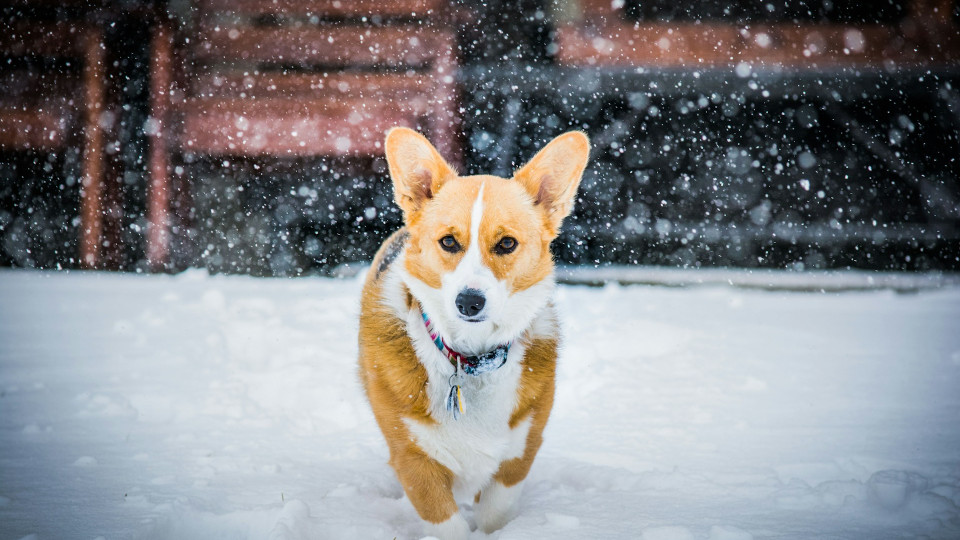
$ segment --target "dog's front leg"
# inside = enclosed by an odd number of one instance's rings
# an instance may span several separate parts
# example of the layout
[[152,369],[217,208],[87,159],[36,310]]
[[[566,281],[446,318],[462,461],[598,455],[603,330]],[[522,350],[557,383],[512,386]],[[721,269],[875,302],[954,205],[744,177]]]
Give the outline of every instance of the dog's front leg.
[[552,386],[543,393],[542,401],[545,406],[533,411],[533,421],[527,437],[524,453],[519,457],[502,462],[500,467],[488,486],[482,489],[475,512],[475,516],[478,527],[487,533],[500,529],[512,518],[516,511],[516,505],[525,479],[533,463],[535,457],[542,443],[542,436],[549,414],[553,396]]
[[429,523],[430,534],[444,540],[465,540],[470,532],[469,525],[460,513],[452,493],[453,475],[449,469],[431,458],[416,447],[408,447],[403,451],[395,453],[391,458],[391,462],[409,499],[422,519]]
[[508,487],[498,480],[494,480],[482,490],[475,511],[475,517],[478,527],[488,534],[503,527],[515,514],[515,505],[522,489],[523,482],[521,481]]

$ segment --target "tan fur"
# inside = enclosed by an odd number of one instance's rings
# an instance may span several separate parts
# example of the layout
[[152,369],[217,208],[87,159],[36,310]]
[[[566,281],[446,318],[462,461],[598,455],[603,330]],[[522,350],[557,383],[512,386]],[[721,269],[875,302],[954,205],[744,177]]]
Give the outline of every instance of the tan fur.
[[[518,182],[493,176],[470,176],[457,178],[446,186],[418,212],[408,226],[412,240],[407,250],[406,267],[408,273],[435,288],[439,288],[441,275],[454,270],[470,245],[469,232],[471,210],[481,184],[485,184],[483,200],[485,219],[480,231],[484,261],[498,279],[506,279],[512,292],[523,290],[543,280],[554,268],[548,247],[554,236],[545,228],[543,215],[532,207],[529,196]],[[498,256],[492,249],[506,235],[518,240],[518,247],[510,257]],[[455,236],[463,250],[453,255],[440,248],[439,239],[449,234]],[[430,212],[435,208],[442,208],[442,211]]]
[[[576,132],[556,138],[512,179],[484,176],[459,177],[423,137],[408,129],[394,129],[387,135],[386,150],[397,201],[403,210],[406,226],[392,235],[379,250],[365,282],[362,298],[359,337],[360,374],[378,424],[388,444],[391,464],[419,515],[428,522],[441,523],[458,511],[451,490],[453,479],[451,471],[425,454],[406,427],[405,419],[429,425],[439,421],[430,415],[426,371],[416,355],[405,322],[384,302],[384,277],[401,249],[406,272],[430,286],[439,289],[443,274],[453,271],[472,241],[479,241],[484,262],[498,279],[507,281],[511,292],[522,291],[547,278],[554,268],[548,245],[556,235],[563,217],[569,212],[589,148],[585,135]],[[502,462],[493,479],[509,487],[524,480],[540,446],[553,401],[557,338],[535,339],[524,338],[526,347],[516,406],[508,421],[511,429],[529,417],[531,424],[522,456]],[[471,210],[482,183],[484,216],[477,240],[469,238]],[[506,235],[518,240],[516,252],[506,256],[497,254],[493,247]],[[452,234],[463,248],[458,254],[441,250],[439,240]],[[411,293],[406,290],[407,308],[416,305]]]
[[562,221],[572,210],[575,194],[589,157],[589,141],[582,132],[568,132],[556,138],[534,156],[528,163],[515,173],[514,178],[523,185],[538,205],[545,206],[547,222],[553,235],[557,234]]
[[395,199],[405,214],[410,214],[418,211],[422,202],[438,192],[446,181],[456,176],[456,172],[443,159],[432,145],[420,134],[408,129],[394,129],[389,133],[385,143],[385,152],[390,158],[388,164],[395,188]]
[[458,509],[451,492],[452,475],[447,468],[428,457],[415,443],[402,419],[408,418],[427,423],[435,422],[427,411],[429,404],[425,389],[428,374],[415,355],[410,339],[406,333],[406,323],[398,318],[382,302],[383,277],[372,270],[379,268],[392,241],[406,233],[402,228],[392,235],[381,247],[368,274],[362,298],[359,337],[360,374],[378,424],[386,439],[390,452],[390,463],[396,472],[405,491],[422,519],[435,523],[443,522]]
[[503,462],[494,479],[509,487],[518,483],[525,478],[542,443],[542,433],[546,425],[553,402],[557,345],[557,340],[539,340],[532,341],[528,347],[523,363],[523,371],[517,405],[509,420],[511,429],[528,417],[532,418],[523,455],[517,458]]

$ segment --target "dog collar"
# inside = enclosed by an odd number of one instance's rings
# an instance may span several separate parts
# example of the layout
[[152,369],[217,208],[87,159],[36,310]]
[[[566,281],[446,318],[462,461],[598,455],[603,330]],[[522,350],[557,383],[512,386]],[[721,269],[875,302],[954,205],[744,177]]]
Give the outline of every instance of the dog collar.
[[503,366],[506,362],[511,343],[500,345],[492,350],[480,355],[468,356],[453,350],[448,346],[435,328],[425,311],[421,307],[421,315],[428,333],[436,346],[457,370],[461,370],[466,374],[474,376],[493,371]]
[[466,410],[465,402],[461,388],[463,374],[475,376],[495,370],[503,366],[506,362],[511,343],[501,345],[486,353],[474,356],[468,356],[453,350],[448,347],[432,323],[429,317],[421,307],[421,314],[427,331],[437,348],[450,362],[455,369],[449,380],[450,388],[446,402],[446,409],[451,412],[455,420],[459,420],[460,416],[465,414]]

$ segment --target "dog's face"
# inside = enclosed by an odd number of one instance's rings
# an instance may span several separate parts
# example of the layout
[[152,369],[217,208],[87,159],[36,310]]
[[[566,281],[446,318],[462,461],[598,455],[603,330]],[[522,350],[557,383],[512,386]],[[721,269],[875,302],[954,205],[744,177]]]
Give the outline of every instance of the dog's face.
[[553,286],[553,261],[548,247],[558,232],[562,220],[569,212],[589,154],[589,144],[584,134],[575,131],[556,138],[510,179],[486,175],[459,177],[425,138],[410,129],[396,128],[387,135],[386,154],[398,204],[402,209],[410,237],[403,261],[404,281],[452,346],[464,352],[478,352],[516,338],[548,299]]

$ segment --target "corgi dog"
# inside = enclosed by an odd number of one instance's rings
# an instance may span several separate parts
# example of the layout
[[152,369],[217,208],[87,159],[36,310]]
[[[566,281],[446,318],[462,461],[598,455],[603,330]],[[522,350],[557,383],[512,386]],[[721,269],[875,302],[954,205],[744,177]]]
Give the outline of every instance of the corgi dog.
[[570,211],[589,156],[589,141],[582,132],[568,132],[552,140],[510,179],[487,175],[459,176],[424,136],[408,128],[394,128],[386,135],[385,152],[396,201],[403,213],[404,226],[385,241],[373,261],[363,288],[359,329],[359,371],[372,410],[389,448],[390,463],[419,516],[430,525],[429,533],[444,539],[465,539],[472,531],[457,503],[472,503],[476,526],[488,533],[507,523],[539,447],[552,406],[559,331],[552,295],[555,286],[550,245]]

